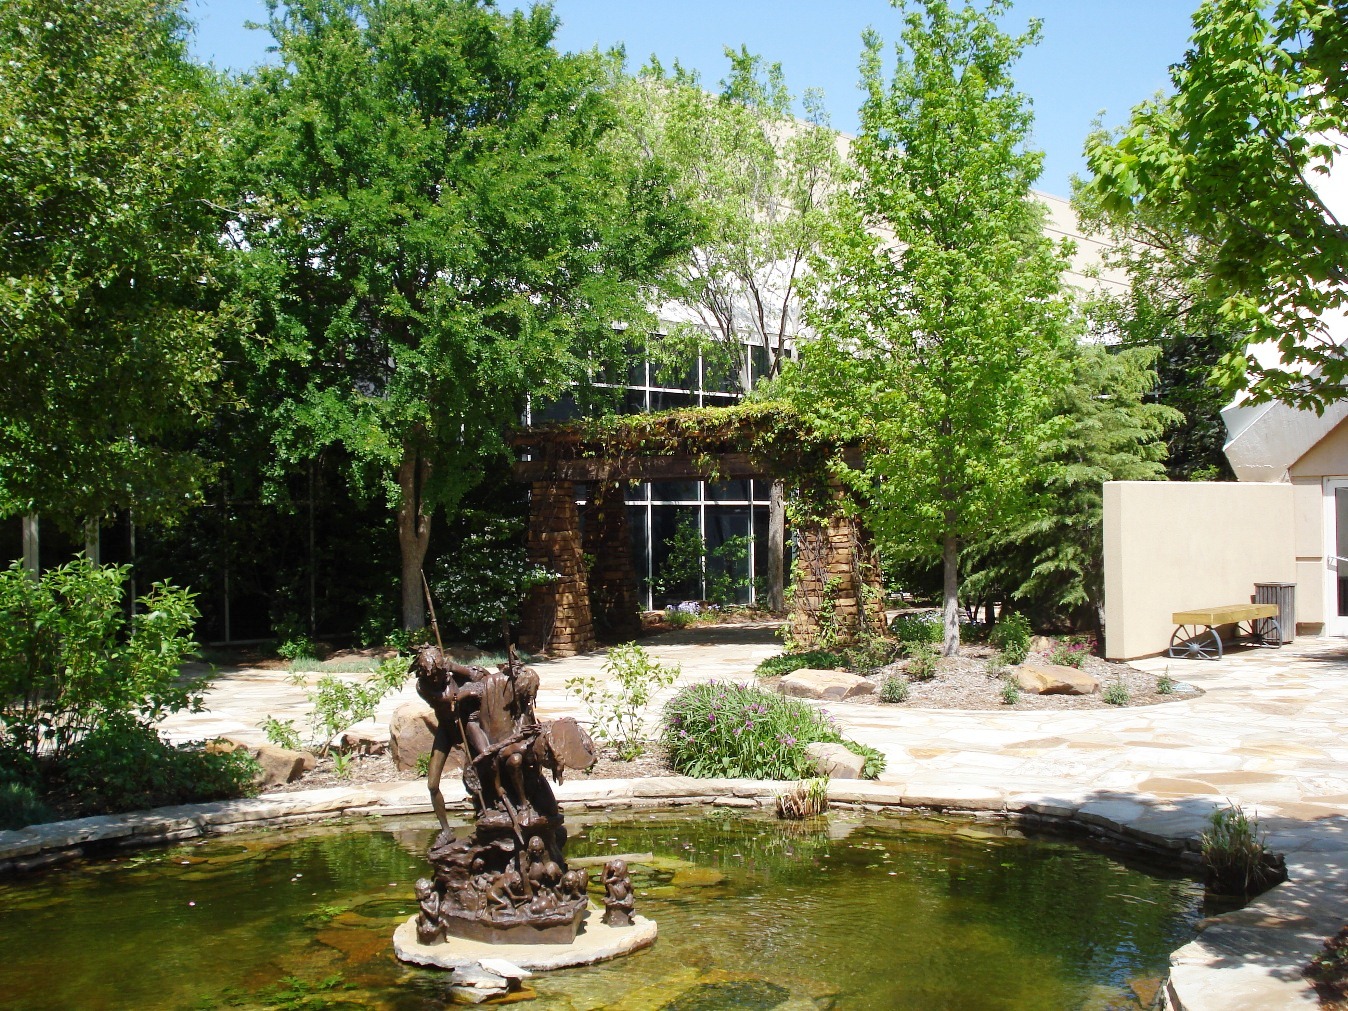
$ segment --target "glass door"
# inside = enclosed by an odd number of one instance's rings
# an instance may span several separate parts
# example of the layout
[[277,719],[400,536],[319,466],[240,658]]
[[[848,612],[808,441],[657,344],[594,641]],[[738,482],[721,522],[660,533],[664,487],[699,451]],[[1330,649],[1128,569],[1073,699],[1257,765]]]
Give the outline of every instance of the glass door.
[[1348,478],[1330,478],[1325,480],[1326,526],[1325,533],[1326,575],[1326,635],[1348,636]]

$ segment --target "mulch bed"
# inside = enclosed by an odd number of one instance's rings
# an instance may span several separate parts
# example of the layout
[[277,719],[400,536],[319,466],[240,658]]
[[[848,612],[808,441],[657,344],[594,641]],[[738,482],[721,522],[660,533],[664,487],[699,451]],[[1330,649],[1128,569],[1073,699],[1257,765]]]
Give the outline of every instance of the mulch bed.
[[[1008,705],[1000,699],[1003,682],[1000,671],[991,671],[989,663],[998,651],[984,644],[962,645],[960,656],[940,658],[935,678],[925,681],[910,681],[910,695],[906,702],[897,704],[905,707],[980,710],[1101,709],[1153,705],[1193,698],[1202,693],[1192,686],[1177,683],[1172,694],[1162,694],[1156,691],[1157,677],[1125,663],[1111,662],[1092,655],[1087,657],[1082,669],[1100,680],[1102,689],[1120,681],[1129,691],[1129,700],[1123,707],[1104,702],[1101,693],[1090,695],[1034,695],[1022,692],[1016,704]],[[889,675],[906,676],[907,661],[902,661],[866,674],[879,687]],[[877,694],[858,698],[859,703],[883,705]],[[1041,653],[1031,653],[1028,660],[1048,663],[1048,657]]]

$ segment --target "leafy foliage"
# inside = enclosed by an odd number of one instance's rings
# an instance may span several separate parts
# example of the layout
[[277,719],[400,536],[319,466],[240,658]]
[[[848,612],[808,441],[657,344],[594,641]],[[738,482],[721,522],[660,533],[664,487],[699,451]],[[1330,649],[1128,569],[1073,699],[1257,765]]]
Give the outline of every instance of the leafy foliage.
[[1119,679],[1107,685],[1102,691],[1101,699],[1108,704],[1118,706],[1125,706],[1130,702],[1131,695],[1126,685]]
[[[323,674],[307,692],[310,708],[310,748],[321,756],[328,755],[334,737],[355,724],[373,716],[380,701],[403,684],[408,676],[408,662],[399,656],[381,663],[374,674],[361,683],[349,680],[334,674]],[[298,740],[292,720],[276,720],[269,715],[263,723],[270,740],[273,733],[288,740]],[[293,682],[302,685],[307,683],[302,672],[291,677]],[[277,744],[288,747],[293,746],[276,739]]]
[[57,760],[65,758],[82,738],[114,720],[128,718],[147,724],[184,709],[199,711],[201,682],[181,676],[180,667],[197,649],[189,634],[197,614],[190,592],[158,582],[136,602],[136,612],[129,622],[122,607],[128,567],[98,566],[80,558],[34,577],[14,563],[0,573],[0,698],[3,702],[3,729],[6,745],[35,757],[40,752]]
[[547,7],[508,14],[472,0],[313,0],[274,8],[270,24],[280,58],[239,83],[231,148],[234,182],[243,209],[233,226],[250,248],[248,285],[269,339],[245,345],[249,391],[271,434],[279,464],[306,459],[324,446],[343,447],[355,482],[385,495],[399,509],[404,625],[421,626],[419,570],[436,508],[453,509],[482,478],[486,462],[506,455],[505,433],[517,423],[526,395],[544,402],[588,381],[593,360],[620,360],[626,339],[614,323],[644,329],[650,284],[669,258],[685,250],[688,227],[656,161],[634,160],[612,135],[617,122],[610,68],[596,53],[561,55],[552,47],[557,21]]
[[[1087,143],[1087,159],[1095,178],[1088,185],[1105,210],[1121,219],[1164,220],[1176,225],[1164,247],[1175,259],[1202,258],[1209,276],[1208,290],[1221,299],[1220,312],[1231,324],[1231,342],[1220,368],[1227,389],[1248,387],[1255,396],[1318,409],[1344,395],[1348,362],[1325,333],[1325,318],[1348,304],[1348,232],[1324,201],[1319,183],[1344,151],[1344,131],[1348,124],[1348,22],[1340,0],[1281,0],[1272,6],[1256,0],[1206,0],[1194,15],[1191,47],[1171,71],[1174,94],[1138,105],[1121,136],[1097,135]],[[1279,353],[1257,357],[1251,351],[1265,341]]]
[[780,677],[803,668],[826,669],[835,669],[842,666],[842,659],[834,652],[823,650],[814,650],[797,653],[784,653],[761,661],[754,670],[757,677]]
[[255,792],[253,782],[258,766],[246,749],[217,753],[204,750],[198,745],[172,745],[162,739],[155,730],[124,715],[105,722],[73,745],[60,770],[65,786],[85,811],[115,812],[241,796]]
[[828,792],[829,780],[827,776],[798,783],[790,790],[776,797],[775,805],[778,817],[787,820],[801,820],[827,812],[829,805]]
[[898,614],[890,623],[890,631],[904,647],[908,647],[923,644],[939,644],[942,640],[943,630],[939,615],[928,612],[916,614]]
[[300,734],[293,719],[278,719],[269,715],[262,721],[261,729],[269,742],[283,748],[294,751],[298,751],[302,745]]
[[1098,631],[1103,600],[1103,482],[1119,480],[1153,480],[1165,477],[1163,432],[1180,417],[1174,410],[1149,400],[1155,385],[1155,349],[1133,348],[1115,352],[1088,344],[1071,353],[1072,379],[1053,396],[1054,410],[1063,423],[1040,450],[1052,465],[1032,484],[1033,504],[1011,526],[970,542],[965,553],[971,574],[967,586],[972,593],[995,586],[1045,623],[1063,619]]
[[702,778],[717,777],[799,780],[814,776],[813,761],[806,754],[807,745],[817,742],[840,743],[867,759],[862,776],[874,779],[884,768],[884,758],[875,750],[843,738],[832,716],[799,700],[748,686],[714,681],[685,687],[666,705],[663,716],[663,739],[674,767],[680,774]]
[[989,635],[989,643],[999,649],[1004,663],[1011,665],[1023,663],[1028,656],[1032,630],[1028,618],[1021,612],[1009,612],[1001,616]]
[[210,72],[187,61],[181,4],[170,0],[86,0],[72,4],[38,0],[10,0],[0,10],[0,223],[0,516],[37,509],[69,529],[132,505],[141,519],[179,515],[191,503],[208,467],[187,448],[183,435],[207,424],[220,394],[218,336],[227,329],[245,329],[247,320],[222,307],[222,212],[214,202],[219,139]]
[[657,693],[673,684],[681,672],[679,665],[667,666],[654,662],[642,647],[629,643],[610,648],[603,668],[609,681],[602,681],[592,676],[573,677],[566,682],[567,689],[579,696],[587,708],[595,738],[616,748],[622,760],[632,760],[645,752],[645,721],[646,711]]
[[1005,677],[1000,692],[1000,697],[1003,704],[1008,705],[1014,705],[1020,700],[1021,692],[1018,684],[1013,677]]
[[930,643],[920,643],[911,647],[909,658],[906,665],[906,671],[911,679],[917,681],[927,681],[932,679],[937,675],[940,656],[939,650],[936,644]]
[[523,539],[523,522],[515,518],[495,516],[480,510],[465,510],[456,525],[465,530],[452,549],[442,553],[427,575],[442,625],[474,643],[501,645],[504,623],[518,628],[523,604],[531,590],[554,580],[557,575],[528,560]]
[[1208,886],[1223,894],[1250,896],[1286,878],[1285,865],[1268,850],[1257,819],[1247,814],[1239,804],[1231,804],[1227,807],[1213,811],[1209,820],[1210,827],[1200,836],[1200,846]]
[[1049,662],[1054,664],[1073,667],[1079,669],[1083,667],[1086,659],[1094,650],[1096,645],[1095,640],[1090,637],[1080,637],[1074,636],[1055,641],[1048,655]]
[[1032,119],[1028,100],[1014,88],[1009,67],[1038,36],[1037,24],[1019,38],[1008,37],[995,23],[1008,4],[994,1],[985,11],[927,0],[900,4],[905,26],[893,79],[884,81],[881,38],[871,31],[864,38],[862,131],[852,150],[861,179],[827,234],[809,319],[820,336],[802,350],[803,367],[786,384],[801,410],[833,433],[866,436],[875,449],[853,483],[870,498],[869,522],[886,554],[944,559],[944,652],[958,650],[958,541],[1004,526],[1027,510],[1031,479],[1040,473],[1040,448],[1061,426],[1049,410],[1071,334],[1069,306],[1060,281],[1066,258],[1041,232],[1042,210],[1029,191],[1040,170],[1042,155],[1026,149]]
[[908,682],[904,679],[895,675],[887,675],[884,680],[878,693],[881,701],[885,703],[896,704],[906,702],[910,695],[910,687]]

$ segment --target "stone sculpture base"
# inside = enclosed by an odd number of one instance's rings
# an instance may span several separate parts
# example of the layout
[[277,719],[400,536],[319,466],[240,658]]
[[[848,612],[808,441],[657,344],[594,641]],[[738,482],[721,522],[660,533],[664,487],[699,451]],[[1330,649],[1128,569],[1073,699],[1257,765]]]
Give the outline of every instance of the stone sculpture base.
[[573,943],[587,915],[586,909],[579,909],[572,915],[555,913],[548,916],[546,922],[518,922],[507,925],[499,925],[491,921],[454,913],[441,915],[448,941],[471,940],[494,946],[539,944],[564,945]]
[[417,941],[416,916],[411,917],[397,928],[393,937],[395,953],[400,960],[419,965],[451,969],[472,965],[483,959],[500,959],[524,969],[545,971],[592,964],[622,956],[654,944],[657,933],[657,923],[637,915],[631,927],[610,927],[601,922],[601,911],[590,908],[574,941],[568,944],[504,944],[454,937],[427,946]]

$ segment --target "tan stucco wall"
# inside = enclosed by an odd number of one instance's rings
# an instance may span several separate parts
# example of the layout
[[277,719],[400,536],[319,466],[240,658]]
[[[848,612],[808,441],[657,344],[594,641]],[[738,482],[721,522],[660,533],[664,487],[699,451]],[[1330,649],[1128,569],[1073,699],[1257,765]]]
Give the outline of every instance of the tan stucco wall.
[[1173,611],[1248,602],[1254,593],[1254,582],[1295,581],[1298,575],[1294,537],[1294,490],[1291,485],[1205,482],[1107,482],[1104,486],[1103,536],[1104,540],[1106,655],[1113,659],[1128,659],[1156,654],[1166,649],[1174,628],[1170,620]]

